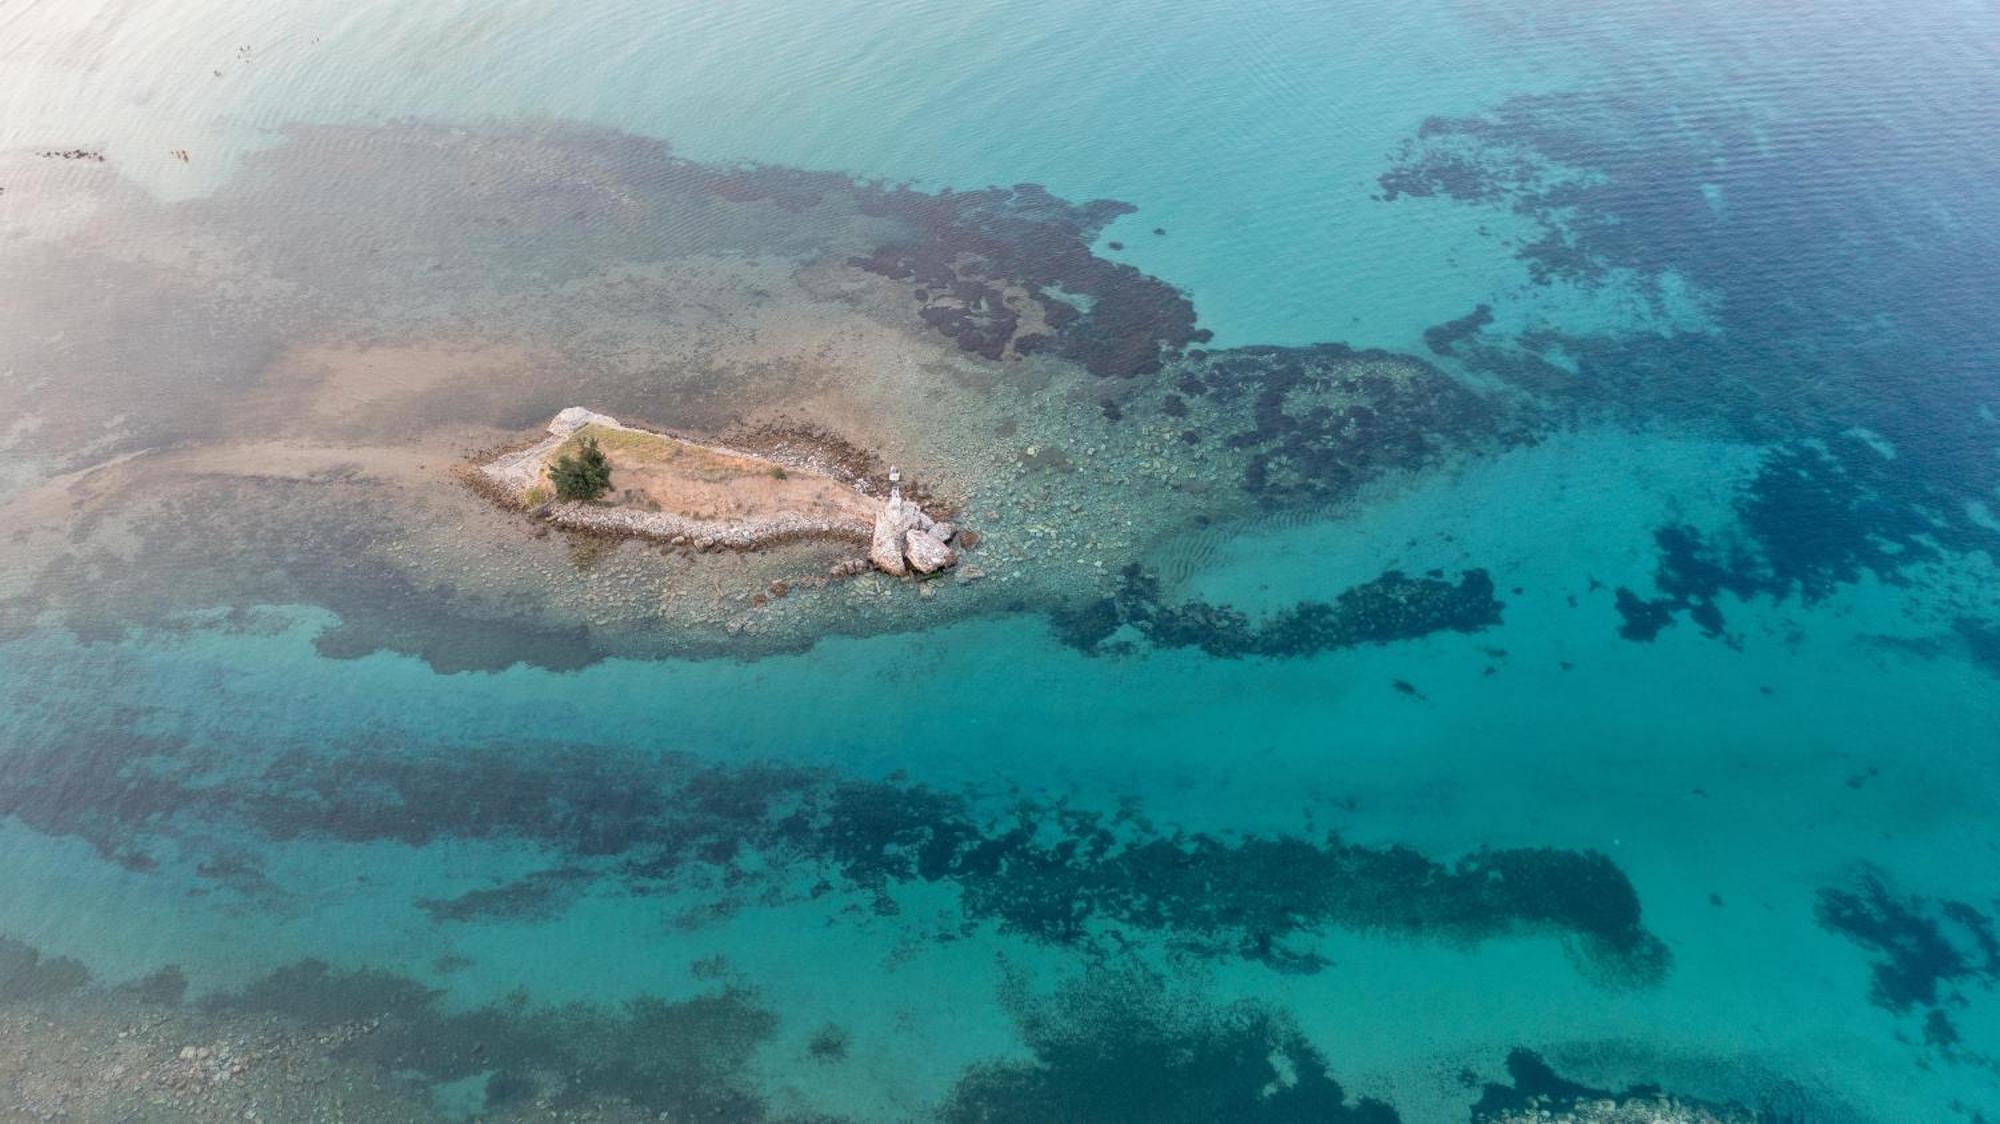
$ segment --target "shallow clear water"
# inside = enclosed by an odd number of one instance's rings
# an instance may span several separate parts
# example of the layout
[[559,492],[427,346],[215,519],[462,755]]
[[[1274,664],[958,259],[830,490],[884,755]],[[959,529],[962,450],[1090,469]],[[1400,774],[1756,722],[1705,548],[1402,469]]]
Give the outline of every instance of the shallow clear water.
[[[650,211],[643,233],[584,210],[561,258],[496,232],[491,271],[461,285],[452,254],[485,234],[360,223],[355,244],[442,263],[435,305],[318,314],[317,275],[370,276],[256,160],[298,145],[358,192],[448,191],[365,154],[369,130],[600,126],[585,149],[656,137],[703,165],[748,161],[959,189],[1017,182],[1138,207],[1091,237],[1095,251],[1185,289],[1215,350],[1337,341],[1417,356],[1516,411],[1502,440],[1435,434],[1456,452],[1314,503],[1186,525],[1108,563],[1159,575],[1160,603],[1233,606],[1254,623],[1398,572],[1491,575],[1495,616],[1376,643],[1237,649],[1211,616],[1175,640],[1154,615],[1078,645],[1035,597],[932,627],[841,628],[805,650],[694,660],[616,648],[520,663],[502,606],[456,664],[418,638],[328,645],[355,596],[326,564],[348,541],[93,560],[79,505],[74,555],[8,580],[0,641],[0,935],[80,962],[101,989],[177,966],[190,1004],[331,1023],[373,1017],[445,1046],[354,1052],[415,1103],[456,1118],[618,1096],[676,1119],[1328,1119],[1371,1098],[1408,1121],[1463,1120],[1517,1046],[1594,1089],[1650,1085],[1788,1120],[1974,1119],[2000,1110],[1994,811],[2000,792],[2000,346],[1988,321],[2000,301],[2000,19],[1982,5],[1024,4],[234,3],[47,3],[0,8],[1,281],[2,481],[26,497],[85,496],[92,464],[201,443],[182,407],[254,392],[276,349],[238,321],[384,338],[465,332],[500,305],[629,270],[619,240],[670,240],[648,263],[787,255],[703,212]],[[538,425],[545,397],[494,392],[450,382],[415,409],[504,429]],[[70,148],[101,152],[120,186],[89,210],[35,181]],[[269,266],[270,287],[179,293],[121,270],[203,271],[232,256]],[[170,614],[89,613],[92,582],[125,590],[129,565]],[[462,575],[385,598],[417,633],[444,626],[407,607],[462,593]],[[340,408],[359,445],[392,431],[361,390]],[[569,340],[630,332],[586,306],[549,330]],[[594,1069],[576,1060],[621,1037],[652,1062]],[[0,509],[0,533],[48,517],[24,500]],[[437,989],[417,1003],[363,969]],[[202,604],[211,567],[241,579]],[[654,392],[639,361],[616,392]]]

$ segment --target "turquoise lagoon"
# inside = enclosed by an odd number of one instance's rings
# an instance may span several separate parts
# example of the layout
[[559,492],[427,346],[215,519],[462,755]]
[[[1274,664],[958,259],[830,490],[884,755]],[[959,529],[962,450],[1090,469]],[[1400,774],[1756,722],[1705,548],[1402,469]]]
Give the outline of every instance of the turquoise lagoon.
[[[2000,278],[1994,12],[1976,5],[1069,4],[203,3],[181,5],[29,4],[0,15],[0,143],[16,149],[92,147],[159,199],[204,199],[297,124],[580,122],[667,140],[688,159],[821,169],[936,188],[1036,182],[1065,199],[1118,198],[1139,208],[1095,236],[1095,251],[1186,289],[1216,349],[1336,341],[1422,356],[1474,388],[1511,387],[1523,354],[1602,387],[1549,410],[1530,439],[1371,486],[1328,508],[1191,528],[1139,559],[1178,600],[1233,606],[1254,620],[1398,572],[1488,572],[1504,611],[1483,627],[1299,654],[1220,655],[1168,642],[1079,652],[1034,608],[770,654],[444,672],[403,651],[324,655],[332,610],[310,603],[222,605],[177,626],[80,633],[13,585],[0,682],[0,932],[116,985],[177,965],[190,1003],[241,994],[305,961],[419,981],[447,1014],[736,995],[762,1013],[739,1056],[678,1079],[734,1083],[716,1115],[744,1119],[1299,1119],[1276,1108],[1308,1063],[1409,1121],[1460,1120],[1520,1046],[1593,1088],[1650,1084],[1783,1120],[1973,1120],[2000,1110],[2000,961],[1990,920],[2000,896],[2000,590],[1992,565],[2000,480]],[[1620,875],[1663,955],[1611,965],[1591,952],[1589,889],[1546,889],[1584,920],[1554,925],[1401,917],[1393,901],[1321,913],[1287,901],[1283,863],[1239,871],[1264,919],[1196,933],[1164,897],[1058,938],[980,895],[1030,896],[1021,866],[869,879],[870,861],[957,829],[1002,838],[1022,801],[1055,838],[1073,811],[1144,839],[1306,839],[1449,864],[1487,849],[1598,856]],[[663,878],[577,825],[675,816],[568,807],[559,831],[521,829],[503,790],[603,768],[606,787],[784,769],[964,802],[921,810],[922,836],[849,845],[838,821],[794,837],[745,832],[732,874]],[[1155,1067],[1257,1020],[1273,1019],[1288,1081],[1243,1092],[1236,1067],[1188,1077],[1178,1109],[1101,1090],[1167,1084]],[[510,1111],[494,1066],[396,1070],[447,1116]],[[76,468],[3,419],[5,478],[23,487]],[[119,812],[157,768],[187,787],[135,821]],[[34,214],[10,217],[18,240],[87,238]],[[1474,347],[1425,336],[1485,304]],[[994,1090],[976,1081],[1011,1066],[1044,1076]],[[512,888],[514,907],[451,907]],[[9,380],[63,378],[0,359]]]

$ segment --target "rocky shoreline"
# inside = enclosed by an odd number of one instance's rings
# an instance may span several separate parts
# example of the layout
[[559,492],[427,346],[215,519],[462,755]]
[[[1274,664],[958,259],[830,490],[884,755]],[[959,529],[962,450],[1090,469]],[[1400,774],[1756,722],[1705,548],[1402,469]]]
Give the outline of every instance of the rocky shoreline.
[[637,511],[574,502],[546,504],[533,513],[550,525],[563,530],[630,537],[704,550],[715,549],[752,550],[800,539],[829,539],[861,543],[868,541],[869,532],[844,523],[785,515],[747,525],[730,525],[686,518],[669,513]]

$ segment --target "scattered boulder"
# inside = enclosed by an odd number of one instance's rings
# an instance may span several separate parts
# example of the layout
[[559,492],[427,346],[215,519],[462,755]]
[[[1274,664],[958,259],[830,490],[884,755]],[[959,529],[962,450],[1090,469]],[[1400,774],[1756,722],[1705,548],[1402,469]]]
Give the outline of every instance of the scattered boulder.
[[956,555],[952,548],[929,531],[913,529],[906,533],[905,542],[906,554],[909,565],[920,573],[929,574],[956,564]]
[[933,536],[945,543],[950,543],[956,533],[956,525],[948,521],[940,521],[928,529]]

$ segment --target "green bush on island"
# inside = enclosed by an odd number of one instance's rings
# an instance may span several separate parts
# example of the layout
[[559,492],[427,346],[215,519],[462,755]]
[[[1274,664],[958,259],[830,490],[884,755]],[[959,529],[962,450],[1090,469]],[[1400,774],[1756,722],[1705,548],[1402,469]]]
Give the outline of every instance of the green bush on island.
[[611,467],[594,437],[583,437],[577,445],[575,454],[565,453],[555,461],[550,470],[551,479],[555,487],[557,499],[565,501],[593,501],[610,489]]

